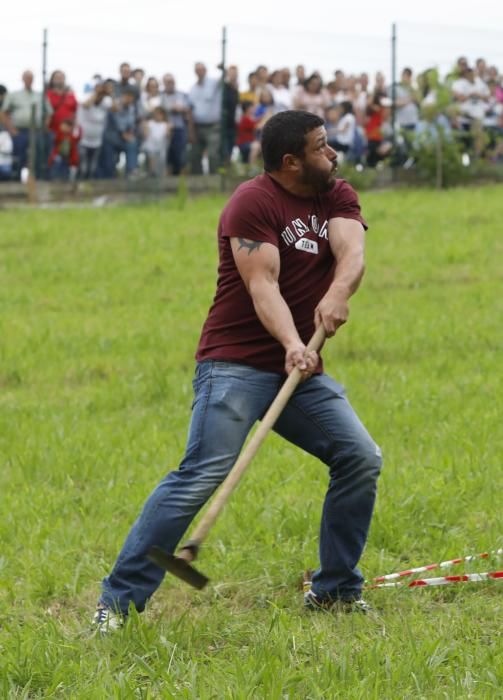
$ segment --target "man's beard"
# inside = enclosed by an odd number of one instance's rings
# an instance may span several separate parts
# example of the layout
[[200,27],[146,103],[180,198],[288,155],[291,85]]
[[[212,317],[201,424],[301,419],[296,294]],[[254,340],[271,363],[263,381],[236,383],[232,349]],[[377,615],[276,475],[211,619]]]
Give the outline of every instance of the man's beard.
[[336,163],[334,163],[334,168],[329,173],[323,172],[304,163],[303,166],[303,171],[300,180],[301,184],[310,185],[317,192],[322,193],[327,192],[332,189],[336,179]]

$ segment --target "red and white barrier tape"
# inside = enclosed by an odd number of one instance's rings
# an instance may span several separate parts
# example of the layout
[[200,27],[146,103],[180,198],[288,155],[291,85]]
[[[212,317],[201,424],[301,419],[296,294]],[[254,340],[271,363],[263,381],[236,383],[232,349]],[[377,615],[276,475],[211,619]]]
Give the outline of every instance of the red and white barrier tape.
[[366,589],[387,588],[403,587],[407,588],[411,588],[429,586],[437,586],[465,582],[482,582],[491,579],[503,579],[503,571],[493,571],[495,572],[475,573],[453,576],[437,577],[425,579],[417,579],[410,582],[398,582],[370,584],[365,587]]
[[498,556],[503,554],[503,548],[493,551],[449,560],[438,563],[426,565],[410,569],[373,578],[372,581],[377,583],[391,580],[439,568],[444,568],[461,563],[474,561],[478,559],[485,559],[491,556]]

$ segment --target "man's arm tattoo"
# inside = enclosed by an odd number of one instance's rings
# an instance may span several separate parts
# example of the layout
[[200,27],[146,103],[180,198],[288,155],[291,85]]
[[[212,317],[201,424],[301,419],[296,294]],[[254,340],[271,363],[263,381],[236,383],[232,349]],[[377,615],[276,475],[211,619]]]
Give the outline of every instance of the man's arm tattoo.
[[238,237],[239,245],[238,252],[243,248],[248,249],[248,256],[255,250],[259,249],[263,242],[261,241],[253,241],[243,238]]

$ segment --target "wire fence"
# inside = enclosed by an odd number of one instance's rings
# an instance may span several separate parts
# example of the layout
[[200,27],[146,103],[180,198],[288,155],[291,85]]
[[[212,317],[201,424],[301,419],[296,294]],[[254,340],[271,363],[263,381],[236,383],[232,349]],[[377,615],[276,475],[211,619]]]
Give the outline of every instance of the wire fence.
[[[196,61],[203,61],[208,65],[210,73],[218,73],[217,67],[221,60],[221,34],[210,35],[181,27],[148,33],[125,30],[110,31],[98,27],[91,29],[62,24],[48,26],[48,71],[60,69],[66,72],[69,84],[79,96],[94,74],[116,78],[120,62],[127,61],[134,67],[142,67],[148,75],[159,77],[165,72],[174,72],[181,89],[187,90],[194,81],[193,66]],[[227,26],[228,48],[228,62],[239,66],[242,84],[246,75],[261,63],[271,68],[288,67],[292,69],[298,64],[304,64],[308,73],[317,70],[329,81],[337,68],[348,74],[383,72],[389,81],[391,77],[391,25],[387,36],[330,31],[315,33],[231,24]],[[399,22],[397,26],[397,70],[409,65],[417,73],[435,65],[443,76],[451,70],[458,56],[465,55],[472,64],[480,56],[503,71],[503,31],[470,29],[458,27]],[[42,30],[28,28],[20,35],[8,33],[3,35],[0,47],[0,82],[12,90],[18,87],[22,70],[29,68],[35,72],[37,85],[41,86],[42,50]]]
[[442,76],[446,76],[453,68],[458,57],[463,56],[467,58],[470,65],[474,65],[478,58],[484,58],[489,65],[495,65],[501,75],[503,71],[503,30],[490,30],[437,25],[429,23],[421,23],[397,22],[397,50],[399,69],[409,65],[416,72],[420,72],[432,67],[436,67]]
[[[394,26],[396,40],[394,44],[392,26],[388,36],[340,33],[335,29],[317,33],[233,24],[227,27],[227,63],[239,66],[240,89],[246,89],[247,75],[261,64],[270,69],[289,68],[294,76],[296,65],[303,64],[307,76],[317,70],[326,82],[333,80],[336,70],[348,75],[369,74],[372,89],[377,72],[382,72],[388,90],[394,75],[398,77],[405,66],[410,67],[417,74],[430,68],[437,68],[442,78],[451,72],[458,56],[465,56],[471,65],[480,58],[497,67],[500,79],[503,71],[503,31],[400,22]],[[166,71],[174,74],[179,88],[185,91],[194,83],[194,62],[201,60],[208,66],[210,76],[219,76],[222,57],[222,37],[183,27],[147,33],[122,30],[112,31],[99,28],[84,28],[63,24],[53,24],[48,29],[47,74],[58,68],[66,73],[68,83],[80,100],[90,91],[95,75],[117,79],[119,64],[127,60],[133,68],[142,67],[146,77],[153,75],[159,80]],[[18,88],[21,70],[31,68],[36,74],[35,89],[40,89],[42,81],[42,32],[27,28],[21,38],[11,33],[3,35],[0,51],[5,59],[0,70],[0,83],[6,84],[10,90]],[[444,157],[437,147],[435,151],[435,178],[438,183],[439,159]],[[395,146],[395,133],[391,139]]]
[[284,31],[266,27],[256,28],[240,25],[230,25],[228,29],[229,61],[238,65],[244,82],[245,76],[260,64],[265,64],[270,70],[285,67],[292,69],[299,64],[305,65],[307,76],[314,71],[319,71],[326,82],[333,78],[335,70],[342,70],[347,74],[381,70],[389,74],[391,57],[390,49],[391,27],[389,36],[377,36],[348,33],[341,34],[336,31],[327,31],[323,33]]

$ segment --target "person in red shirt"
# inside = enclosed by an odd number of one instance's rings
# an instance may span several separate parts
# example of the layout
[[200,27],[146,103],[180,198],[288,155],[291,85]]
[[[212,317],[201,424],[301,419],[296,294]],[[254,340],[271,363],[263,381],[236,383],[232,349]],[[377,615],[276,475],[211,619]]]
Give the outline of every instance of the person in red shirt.
[[243,163],[248,164],[250,159],[250,150],[252,145],[255,140],[255,133],[258,120],[254,118],[255,107],[256,105],[250,101],[245,101],[241,103],[242,114],[238,123],[236,143],[240,151]]
[[370,167],[375,167],[379,161],[385,158],[391,152],[391,144],[384,139],[383,129],[383,125],[389,113],[389,98],[377,91],[376,91],[367,105],[365,123],[365,132],[367,140],[367,165]]
[[61,123],[65,120],[75,121],[78,105],[77,100],[71,88],[66,85],[66,75],[60,70],[56,70],[51,75],[46,92],[46,96],[52,107],[53,111],[49,125],[50,130],[55,136],[59,130]]
[[50,152],[48,161],[50,176],[52,180],[74,180],[76,176],[80,160],[78,146],[82,133],[81,128],[70,119],[63,119],[55,135],[53,145]]
[[240,186],[223,209],[218,228],[219,267],[216,294],[203,327],[197,351],[193,410],[185,454],[178,468],[164,478],[150,496],[128,536],[110,574],[103,580],[101,597],[93,619],[99,632],[115,629],[122,625],[131,604],[140,612],[161,583],[165,572],[145,556],[152,545],[172,554],[194,517],[231,469],[253,424],[263,416],[290,372],[297,367],[303,378],[273,428],[279,435],[321,460],[328,468],[329,484],[322,512],[320,536],[320,565],[304,598],[305,608],[368,612],[369,607],[360,597],[364,578],[357,566],[365,544],[373,510],[381,461],[380,451],[348,402],[343,387],[324,372],[321,356],[305,347],[320,323],[330,337],[348,320],[350,298],[360,284],[364,269],[364,236],[366,227],[355,191],[344,180],[336,179],[337,153],[329,146],[322,117],[303,111],[286,110],[271,117],[262,130],[262,149],[265,172]]

